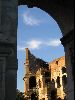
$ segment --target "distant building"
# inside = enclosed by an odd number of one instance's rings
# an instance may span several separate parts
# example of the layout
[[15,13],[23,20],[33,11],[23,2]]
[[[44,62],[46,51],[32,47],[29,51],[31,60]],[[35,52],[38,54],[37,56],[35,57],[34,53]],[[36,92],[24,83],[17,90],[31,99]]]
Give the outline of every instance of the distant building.
[[26,72],[24,78],[23,77],[24,83],[24,87],[25,99],[28,100],[66,100],[66,94],[65,87],[67,83],[67,77],[66,70],[65,61],[65,57],[62,57],[55,60],[49,63],[46,62],[41,59],[37,58],[33,55],[31,53],[27,47],[26,50],[26,60],[24,66],[25,64],[25,70]]

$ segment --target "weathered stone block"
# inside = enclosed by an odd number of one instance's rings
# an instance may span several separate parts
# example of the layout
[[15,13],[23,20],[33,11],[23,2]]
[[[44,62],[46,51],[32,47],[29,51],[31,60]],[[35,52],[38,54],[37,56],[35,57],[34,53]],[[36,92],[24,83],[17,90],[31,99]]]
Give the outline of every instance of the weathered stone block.
[[2,10],[1,17],[2,15],[1,19],[1,23],[2,27],[1,25],[2,31],[2,35],[3,33],[2,39],[3,37],[5,41],[6,40],[10,42],[13,41],[11,42],[16,42],[16,37],[17,39],[16,35],[17,37],[17,23],[18,15],[17,17],[18,13],[18,8],[17,3],[18,5],[17,1],[18,2],[17,0],[2,0],[2,5],[1,3]]

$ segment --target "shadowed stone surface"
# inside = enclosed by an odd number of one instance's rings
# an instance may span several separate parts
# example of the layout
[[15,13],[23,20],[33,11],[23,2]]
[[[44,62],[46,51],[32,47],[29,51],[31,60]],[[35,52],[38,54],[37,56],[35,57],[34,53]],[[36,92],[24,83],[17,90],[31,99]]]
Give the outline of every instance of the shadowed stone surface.
[[17,22],[18,16],[17,18],[18,10],[18,1],[16,0],[0,0],[0,100],[16,100],[16,96],[17,80]]

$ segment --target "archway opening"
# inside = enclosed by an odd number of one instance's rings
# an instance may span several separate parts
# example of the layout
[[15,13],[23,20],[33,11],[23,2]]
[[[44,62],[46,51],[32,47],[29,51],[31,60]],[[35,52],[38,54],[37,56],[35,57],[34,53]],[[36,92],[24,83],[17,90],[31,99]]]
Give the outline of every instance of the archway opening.
[[63,66],[62,71],[63,74],[67,72],[66,69],[66,67],[64,67]]
[[[62,36],[61,30],[60,29],[56,21],[49,15],[45,12],[39,9],[40,8],[35,8],[35,7],[31,9],[30,9],[25,6],[19,6],[18,15],[19,16],[18,19],[18,62],[19,66],[18,73],[18,77],[21,77],[19,78],[18,79],[18,85],[19,89],[21,89],[21,91],[24,91],[24,86],[23,86],[24,84],[22,79],[25,74],[25,68],[22,66],[24,66],[25,58],[25,47],[28,47],[35,56],[43,59],[48,62],[49,62],[59,57],[64,55],[64,49],[62,45],[61,44],[60,39]],[[21,88],[20,81],[21,79],[22,84],[22,88]],[[60,51],[60,53],[57,52]],[[21,73],[22,72],[24,73]]]
[[31,89],[36,88],[36,80],[35,76],[31,76],[29,79],[29,88]]
[[57,80],[57,87],[60,88],[60,77],[58,75],[56,82]]
[[57,90],[55,89],[56,90],[52,90],[51,93],[51,100],[57,100]]
[[38,97],[36,93],[32,93],[31,96],[31,100],[38,100]]

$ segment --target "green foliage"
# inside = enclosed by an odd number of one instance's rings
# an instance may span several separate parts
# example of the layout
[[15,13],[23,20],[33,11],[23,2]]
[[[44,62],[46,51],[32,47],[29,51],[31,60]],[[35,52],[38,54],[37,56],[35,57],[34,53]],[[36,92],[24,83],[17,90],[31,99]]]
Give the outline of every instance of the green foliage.
[[16,94],[17,92],[16,96],[16,100],[25,100],[24,95],[24,93],[19,91],[17,88],[17,90]]

